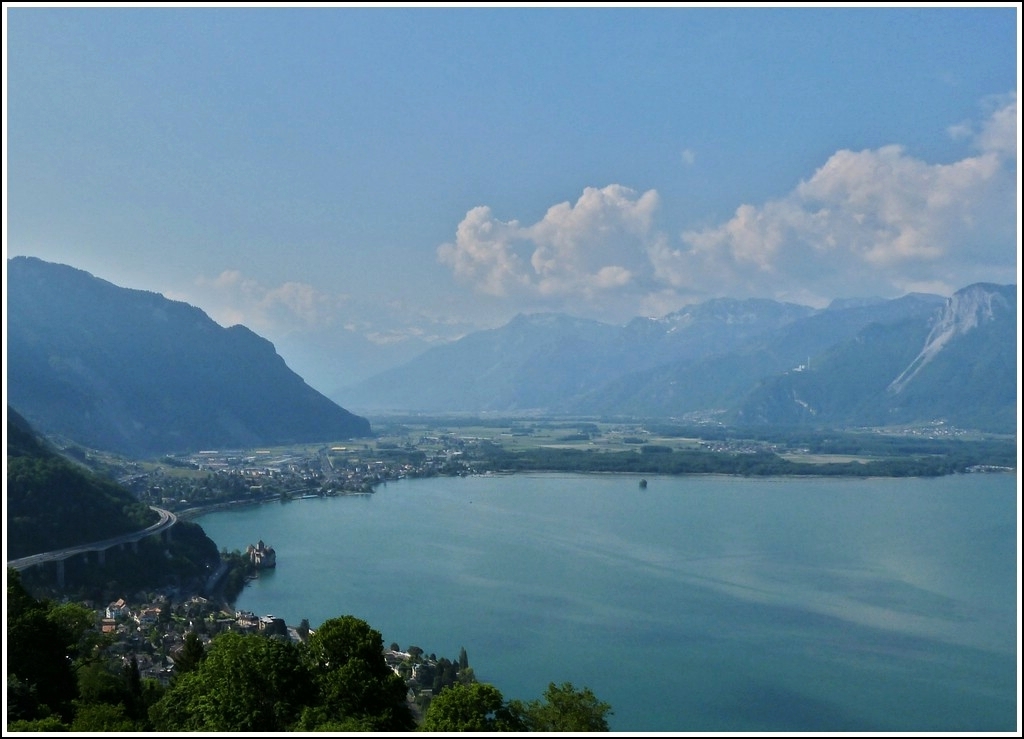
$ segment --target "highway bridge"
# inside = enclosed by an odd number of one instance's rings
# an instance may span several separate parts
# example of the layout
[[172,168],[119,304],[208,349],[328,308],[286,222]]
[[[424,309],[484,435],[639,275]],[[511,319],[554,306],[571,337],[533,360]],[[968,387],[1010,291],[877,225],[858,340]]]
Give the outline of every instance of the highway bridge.
[[160,515],[160,520],[145,529],[104,540],[36,554],[6,562],[6,566],[19,571],[50,562],[56,562],[58,566],[58,581],[63,588],[63,560],[79,555],[86,555],[90,552],[98,552],[97,558],[100,565],[104,564],[104,554],[107,550],[117,546],[134,545],[139,541],[148,537],[168,533],[178,520],[174,513],[155,506],[149,507]]

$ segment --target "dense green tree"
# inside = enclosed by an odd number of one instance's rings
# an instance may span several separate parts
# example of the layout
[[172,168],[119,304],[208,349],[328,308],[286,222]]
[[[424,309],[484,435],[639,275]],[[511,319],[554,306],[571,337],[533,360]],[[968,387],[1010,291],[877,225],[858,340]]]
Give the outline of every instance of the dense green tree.
[[148,730],[152,730],[152,726],[149,720],[149,712],[152,707],[161,700],[167,689],[158,680],[151,678],[145,678],[141,680],[141,705],[139,708],[143,715],[139,721],[145,724]]
[[7,587],[7,631],[5,644],[9,693],[13,682],[13,700],[8,703],[8,720],[36,720],[55,715],[67,723],[73,716],[73,702],[78,696],[78,685],[75,669],[82,647],[88,643],[85,636],[95,620],[92,612],[76,604],[56,605],[48,601],[37,601],[24,589],[18,572],[9,568]]
[[164,692],[158,701],[154,702],[149,708],[148,718],[151,726],[157,731],[168,732],[198,731],[199,720],[192,722],[190,718],[191,705],[202,689],[202,683],[196,671],[177,678],[173,685]]
[[435,695],[439,694],[443,689],[455,683],[457,678],[457,666],[452,663],[449,659],[442,657],[437,662],[433,672],[432,691]]
[[122,666],[122,676],[125,686],[127,700],[125,705],[127,714],[133,719],[139,721],[148,721],[148,704],[146,700],[146,691],[142,679],[136,655],[132,654],[130,658]]
[[309,639],[307,654],[319,670],[327,670],[355,660],[361,661],[378,666],[378,671],[382,673],[388,672],[383,656],[383,642],[381,634],[364,621],[353,616],[347,615],[326,620]]
[[56,715],[52,715],[44,718],[32,720],[9,720],[6,725],[6,731],[12,733],[25,733],[30,732],[45,733],[68,732],[71,728]]
[[589,688],[576,689],[569,681],[557,686],[551,682],[541,699],[526,702],[514,701],[510,702],[510,710],[521,718],[527,730],[533,732],[588,732],[609,731],[607,716],[613,713],[610,704],[599,700]]
[[522,731],[525,727],[516,715],[508,709],[500,691],[491,684],[483,683],[464,684],[458,683],[445,689],[431,701],[420,730],[428,732],[479,732]]
[[129,716],[127,710],[123,704],[97,703],[92,703],[79,706],[71,726],[71,732],[129,732],[138,729],[136,722]]
[[180,677],[149,713],[155,728],[164,731],[199,731],[270,732],[290,730],[313,695],[310,675],[302,664],[298,648],[287,640],[226,632],[214,638],[198,669]]
[[329,712],[326,718],[331,721],[354,719],[369,723],[375,731],[401,731],[413,728],[415,723],[406,701],[408,690],[403,680],[388,667],[384,659],[383,642],[380,632],[373,629],[364,621],[349,615],[327,620],[309,638],[306,653],[319,694],[319,705],[328,708]]
[[201,640],[197,633],[192,631],[185,634],[183,646],[175,658],[175,674],[180,675],[195,671],[205,657],[205,649]]
[[349,717],[340,719],[335,717],[333,712],[326,706],[310,706],[305,708],[298,722],[295,727],[295,731],[302,732],[316,732],[320,733],[333,732],[342,733],[365,732],[376,732],[375,721],[368,719],[362,719]]
[[[323,710],[319,718],[329,724],[354,721],[373,731],[405,731],[414,727],[415,723],[406,701],[407,689],[402,679],[392,672],[386,677],[377,676],[371,667],[359,661],[351,661],[341,666],[317,675],[316,682],[319,688],[319,705]],[[321,725],[303,727],[309,730],[324,730]]]
[[129,688],[123,676],[115,673],[104,663],[97,661],[80,667],[77,671],[78,690],[79,694],[78,705],[99,704],[119,704],[126,705],[129,701]]

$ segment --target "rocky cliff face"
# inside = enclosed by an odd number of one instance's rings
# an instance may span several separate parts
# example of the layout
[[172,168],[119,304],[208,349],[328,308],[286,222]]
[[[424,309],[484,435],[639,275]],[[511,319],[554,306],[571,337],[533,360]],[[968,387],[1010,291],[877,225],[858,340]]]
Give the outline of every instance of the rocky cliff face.
[[926,315],[888,323],[872,323],[847,341],[840,342],[816,357],[812,370],[782,374],[768,380],[748,396],[742,407],[743,419],[760,423],[810,423],[833,426],[882,426],[916,424],[938,424],[997,433],[1013,433],[1016,427],[1018,357],[1017,353],[1016,286],[977,284],[964,288]]
[[963,289],[952,296],[929,334],[924,346],[914,360],[889,386],[889,392],[900,393],[925,366],[935,359],[951,341],[972,331],[1006,313],[1013,310],[1014,306],[1005,288],[983,283],[979,283]]

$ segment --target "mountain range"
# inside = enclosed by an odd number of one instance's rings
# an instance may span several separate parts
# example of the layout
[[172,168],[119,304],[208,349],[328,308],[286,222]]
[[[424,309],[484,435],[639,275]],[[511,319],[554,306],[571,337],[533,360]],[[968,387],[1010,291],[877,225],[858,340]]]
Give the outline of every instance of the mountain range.
[[959,427],[999,433],[1015,432],[1017,407],[1017,286],[980,283],[963,288],[951,297],[914,293],[895,299],[838,300],[823,309],[762,299],[713,299],[656,319],[638,318],[620,327],[558,314],[520,315],[501,328],[473,333],[453,343],[430,350],[403,365],[343,390],[349,404],[364,413],[409,411],[425,413],[470,412],[567,414],[577,416],[666,418],[744,425],[886,426],[942,422]]
[[217,448],[240,448],[371,436],[367,415],[393,412],[539,414],[582,417],[666,419],[750,426],[872,427],[936,423],[994,433],[1017,432],[1017,286],[980,283],[967,286],[948,298],[916,292],[896,299],[837,300],[824,309],[764,299],[714,299],[656,318],[637,318],[621,326],[554,313],[520,315],[502,327],[473,333],[336,393],[355,414],[306,384],[267,341],[243,326],[221,327],[199,309],[155,293],[119,287],[75,268],[27,257],[8,259],[7,312],[7,402],[42,433],[65,437],[86,446],[139,456]]
[[270,342],[243,326],[222,327],[197,308],[150,292],[119,287],[76,268],[28,257],[14,257],[7,262],[7,402],[42,434],[65,437],[89,447],[140,457],[204,449],[245,448],[371,436],[370,422],[343,408],[307,384],[289,368]]

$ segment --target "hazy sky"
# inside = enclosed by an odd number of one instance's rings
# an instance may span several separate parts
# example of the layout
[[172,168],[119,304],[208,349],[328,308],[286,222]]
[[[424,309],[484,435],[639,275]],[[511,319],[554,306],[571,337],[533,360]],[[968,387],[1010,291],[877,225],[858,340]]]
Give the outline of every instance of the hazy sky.
[[975,8],[508,7],[106,8],[20,7],[5,5],[5,255],[31,255],[80,268],[124,287],[152,290],[197,305],[222,324],[243,323],[274,342],[291,367],[327,393],[437,341],[502,324],[518,313],[555,310],[620,324],[637,315],[657,316],[710,297],[766,297],[821,306],[836,297],[897,296],[914,290],[947,294],[975,281],[1016,283],[1019,271],[1017,98],[1020,18],[1017,4]]

